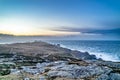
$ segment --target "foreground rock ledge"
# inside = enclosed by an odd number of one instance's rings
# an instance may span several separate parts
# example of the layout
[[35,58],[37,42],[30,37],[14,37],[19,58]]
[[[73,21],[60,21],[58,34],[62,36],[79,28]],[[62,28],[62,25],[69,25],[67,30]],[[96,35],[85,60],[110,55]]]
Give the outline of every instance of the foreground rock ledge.
[[[120,78],[120,74],[116,72],[115,73],[113,69],[108,67],[109,66],[104,66],[102,65],[100,66],[96,64],[90,63],[89,62],[87,66],[85,66],[81,64],[77,65],[79,64],[71,64],[71,62],[67,61],[55,61],[53,62],[49,62],[37,63],[36,65],[36,69],[30,69],[30,67],[28,66],[24,67],[26,66],[23,67],[23,71],[28,73],[31,74],[29,73],[36,75],[34,74],[38,74],[41,75],[42,79],[44,76],[44,80],[119,80]],[[82,61],[79,62],[78,60],[77,63],[81,63]]]
[[[1,58],[0,63],[6,64],[6,62],[18,66],[19,64],[19,69],[17,66],[15,69],[11,69],[11,74],[18,75],[20,76],[21,74],[23,77],[23,79],[27,79],[31,77],[27,75],[37,76],[35,75],[39,76],[39,79],[42,80],[120,80],[120,63],[118,62],[103,61],[102,59],[97,59],[95,55],[91,55],[87,52],[74,51],[69,49],[60,47],[60,45],[54,45],[43,42],[39,41],[41,42],[34,42],[22,43],[8,44],[4,44],[0,45],[0,56]],[[4,58],[5,60],[5,61],[3,60]]]

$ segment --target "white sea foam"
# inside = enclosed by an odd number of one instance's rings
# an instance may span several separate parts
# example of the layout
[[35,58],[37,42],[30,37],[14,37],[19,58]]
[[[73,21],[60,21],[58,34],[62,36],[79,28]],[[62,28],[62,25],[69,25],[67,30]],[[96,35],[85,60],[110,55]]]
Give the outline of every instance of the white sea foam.
[[74,48],[74,49],[64,45],[61,45],[61,47],[68,48],[72,50],[77,50],[82,52],[86,52],[86,51],[90,53],[88,54],[94,55],[99,59],[100,58],[106,61],[120,62],[119,58],[117,57],[119,56],[112,54],[114,55],[110,54],[101,52],[95,51],[97,52],[93,52],[91,51],[86,49],[82,49]]
[[107,54],[108,53],[103,53],[95,52],[97,53],[93,52],[88,52],[91,54],[97,55],[96,56],[97,58],[101,58],[106,61],[107,61],[120,62],[119,57],[118,59],[117,55]]

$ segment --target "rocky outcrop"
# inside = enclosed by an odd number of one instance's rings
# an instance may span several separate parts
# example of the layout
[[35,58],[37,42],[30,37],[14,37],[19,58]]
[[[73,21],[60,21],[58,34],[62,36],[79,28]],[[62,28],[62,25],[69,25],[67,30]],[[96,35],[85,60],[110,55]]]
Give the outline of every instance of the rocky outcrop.
[[61,77],[74,78],[72,79],[77,78],[79,79],[80,78],[85,78],[93,76],[98,76],[102,74],[107,74],[111,72],[112,70],[106,67],[102,67],[94,65],[84,66],[70,65],[66,65],[62,66],[58,66],[57,69],[55,65],[55,69],[53,66],[53,69],[50,70],[47,75],[51,77]]
[[[36,66],[40,69],[44,69],[46,75],[44,76],[48,76],[46,78],[54,79],[58,80],[56,79],[60,80],[57,78],[67,78],[63,80],[70,80],[68,79],[73,80],[77,79],[90,80],[119,80],[120,78],[120,74],[118,73],[113,73],[114,69],[111,68],[106,66],[100,65],[102,66],[95,64],[91,63],[91,65],[89,62],[88,65],[79,64],[68,64],[72,62],[67,61],[56,61],[54,62],[50,62],[38,63]],[[86,64],[88,63],[86,62],[86,61],[82,61]],[[83,62],[81,61],[79,62],[78,60],[78,63]]]
[[96,56],[95,55],[91,55],[87,52],[74,51],[72,51],[71,54],[72,54],[74,58],[78,59],[89,60],[96,60]]
[[[94,64],[89,64],[85,66],[84,65],[70,64],[69,63],[71,62],[65,61],[56,61],[54,62],[45,62],[36,64],[36,69],[32,69],[29,67],[23,67],[24,72],[26,72],[30,74],[46,74],[43,76],[46,76],[46,78],[63,78],[74,79],[72,80],[77,79],[82,79],[93,78],[97,80],[97,79],[99,80],[103,80],[101,79],[105,78],[107,79],[107,75],[108,77],[109,79],[110,77],[108,75],[110,74],[112,76],[114,75],[109,73],[113,72],[112,71],[112,69],[105,66],[99,66],[95,64],[93,65]],[[120,76],[118,75],[114,74],[117,76]],[[81,60],[80,62],[82,62]]]
[[112,73],[109,75],[109,79],[112,80],[120,80],[120,74],[116,73]]
[[99,76],[96,80],[109,80],[109,76],[107,74],[103,74]]
[[46,58],[46,57],[50,59],[50,60],[54,60],[54,55],[55,57],[55,61],[57,56],[57,58],[65,57],[64,59],[68,58],[66,57],[71,58],[79,59],[90,60],[96,60],[96,59],[95,55],[91,55],[87,52],[83,52],[77,51],[72,50],[58,46],[54,45],[39,41],[40,42],[32,42],[22,43],[6,44],[2,44],[0,47],[0,53],[4,53],[17,54],[26,56],[37,57]]
[[[34,66],[22,66],[20,71],[24,73],[24,72],[29,74],[36,75],[41,75],[40,80],[49,80],[53,79],[60,80],[59,78],[66,78],[63,80],[76,80],[74,79],[83,80],[120,80],[120,63],[112,62],[108,61],[104,61],[101,59],[96,59],[96,57],[95,55],[91,55],[87,52],[83,52],[72,50],[58,46],[42,42],[34,42],[30,43],[21,43],[11,44],[1,45],[0,48],[1,52],[12,54],[14,53],[14,55],[19,54],[21,55],[19,57],[22,60],[20,61],[25,61],[23,63],[26,61],[30,61],[29,63],[31,64],[30,62],[35,62],[36,65]],[[17,58],[18,60],[18,56],[16,57],[11,57],[17,62],[15,63],[19,62],[19,61],[15,59]],[[21,56],[22,54],[22,57],[20,57]],[[13,70],[16,71],[18,70]],[[37,61],[37,65],[36,63]],[[41,63],[38,63],[39,62]]]
[[109,75],[103,74],[99,76],[96,80],[120,80],[120,74],[116,73],[110,73]]

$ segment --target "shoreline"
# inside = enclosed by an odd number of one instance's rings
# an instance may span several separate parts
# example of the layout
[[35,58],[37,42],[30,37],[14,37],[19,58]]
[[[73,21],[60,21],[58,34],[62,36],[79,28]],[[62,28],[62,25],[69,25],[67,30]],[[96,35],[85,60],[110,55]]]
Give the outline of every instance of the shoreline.
[[[119,62],[120,62],[120,60],[113,57],[113,56],[103,53],[97,53],[96,51],[96,53],[83,50],[72,49],[68,47],[64,46],[66,45],[61,45],[61,47],[66,48],[73,50],[75,50],[85,53],[83,52],[87,52],[91,55],[95,55],[97,59],[101,58],[102,60],[106,61]],[[107,58],[107,59],[106,60],[106,58]],[[111,61],[111,59],[112,59],[112,60]]]
[[[90,52],[88,51],[89,55],[95,55],[98,60],[100,58],[105,61],[120,62],[120,60],[113,57],[114,56],[108,55],[108,54],[104,54],[104,53],[98,53],[98,54],[96,54],[97,52],[95,53],[94,52]],[[28,41],[16,42],[14,43],[14,42],[10,43],[9,42],[8,43],[1,43],[1,45],[5,45],[5,44],[16,44],[16,43],[33,43],[33,42],[44,42],[48,44],[57,45],[54,43],[49,42],[50,40],[47,40],[47,41],[45,40],[45,41],[42,41],[42,40],[41,41],[29,41],[29,42]],[[83,53],[85,52],[87,52],[87,50],[78,50],[78,49],[73,49],[62,44],[59,45],[63,48],[69,49],[74,51],[79,51]],[[106,59],[106,57],[109,57],[109,59]],[[81,40],[81,41],[84,41],[84,40]],[[89,40],[89,41],[92,41],[92,40]],[[98,54],[100,54],[98,55]],[[111,60],[111,59],[113,59]],[[78,41],[78,40],[77,40]],[[87,40],[88,41],[88,40]],[[96,41],[96,40],[95,41]],[[106,57],[105,57],[106,56]]]
[[[6,44],[0,45],[0,64],[1,62],[0,66],[3,66],[3,69],[2,68],[1,72],[5,72],[5,70],[8,72],[5,74],[0,74],[5,77],[2,77],[3,78],[4,78],[7,80],[5,76],[4,75],[9,75],[7,76],[15,75],[15,77],[11,77],[11,79],[18,79],[17,75],[18,75],[23,79],[27,78],[32,79],[34,78],[35,80],[37,79],[52,80],[58,80],[62,78],[62,79],[67,80],[74,80],[79,79],[86,80],[105,80],[110,79],[119,80],[120,78],[120,64],[119,62],[105,61],[101,59],[97,59],[95,55],[91,55],[87,52],[82,52],[75,50],[73,50],[66,48],[61,47],[60,44],[50,44],[45,42],[37,41],[36,42],[18,43],[10,44]],[[6,65],[12,66],[8,68],[4,67]],[[0,75],[0,80],[1,78],[1,76]],[[38,76],[35,76],[36,75]],[[103,76],[104,75],[106,76]]]
[[[114,56],[114,55],[112,55],[113,53],[111,53],[109,54],[108,52],[100,52],[95,50],[94,51],[92,51],[88,49],[85,49],[81,47],[81,48],[77,48],[76,46],[78,45],[76,45],[74,47],[72,47],[68,43],[64,42],[64,40],[58,40],[58,41],[54,40],[53,41],[51,40],[51,41],[47,41],[47,42],[54,44],[54,42],[57,43],[61,44],[61,47],[67,48],[72,50],[76,50],[81,52],[88,52],[90,55],[95,55],[97,57],[98,60],[100,58],[106,61],[120,62],[120,59],[118,58],[118,56]],[[70,41],[71,42],[71,41],[83,41],[84,42],[84,40],[65,40],[65,41]],[[101,40],[86,40],[86,41],[93,41],[94,42],[94,41],[100,41],[101,42]],[[106,41],[106,40],[105,40]],[[63,41],[63,42],[62,41]],[[107,41],[108,42],[108,41]],[[111,41],[110,42],[111,42]],[[79,46],[78,46],[79,47]]]

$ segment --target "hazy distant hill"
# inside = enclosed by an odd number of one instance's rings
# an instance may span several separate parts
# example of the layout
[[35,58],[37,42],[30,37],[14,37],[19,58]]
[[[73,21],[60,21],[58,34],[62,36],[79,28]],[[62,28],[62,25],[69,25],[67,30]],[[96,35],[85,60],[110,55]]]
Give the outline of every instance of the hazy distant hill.
[[1,34],[0,32],[0,37],[8,37],[13,36],[15,35],[5,34]]

